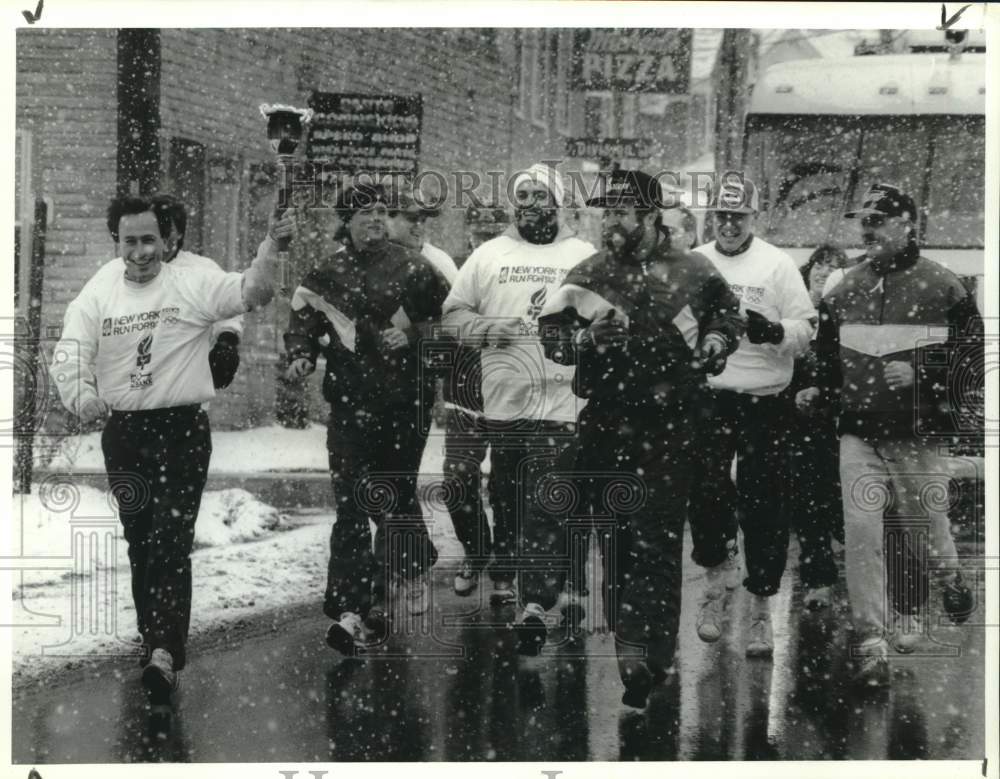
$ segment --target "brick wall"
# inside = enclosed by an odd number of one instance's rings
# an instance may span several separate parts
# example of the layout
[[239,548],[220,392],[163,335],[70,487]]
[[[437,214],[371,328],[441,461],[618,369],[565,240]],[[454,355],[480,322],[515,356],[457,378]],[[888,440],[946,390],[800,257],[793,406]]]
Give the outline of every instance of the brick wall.
[[113,249],[103,218],[109,194],[114,193],[116,172],[116,34],[114,30],[84,30],[20,29],[17,33],[16,128],[33,133],[32,181],[35,192],[51,199],[46,243],[44,324],[60,326],[65,307],[100,264],[111,258]]
[[[515,170],[540,159],[562,157],[563,136],[512,115],[516,54],[515,31],[488,32],[486,46],[477,31],[442,29],[266,29],[260,30],[166,29],[161,31],[161,189],[180,191],[195,209],[187,247],[212,257],[229,270],[246,268],[266,228],[268,201],[274,191],[265,174],[273,160],[258,107],[263,101],[305,105],[311,90],[422,94],[423,114],[420,167],[424,170]],[[59,326],[66,304],[113,250],[101,215],[116,186],[116,30],[19,30],[17,126],[35,132],[35,188],[53,199],[55,219],[48,234],[44,320]],[[247,315],[241,369],[235,382],[210,408],[217,428],[253,426],[273,419],[274,385],[289,302],[281,299],[263,311]],[[448,208],[429,228],[429,239],[454,255],[463,252],[462,212]]]

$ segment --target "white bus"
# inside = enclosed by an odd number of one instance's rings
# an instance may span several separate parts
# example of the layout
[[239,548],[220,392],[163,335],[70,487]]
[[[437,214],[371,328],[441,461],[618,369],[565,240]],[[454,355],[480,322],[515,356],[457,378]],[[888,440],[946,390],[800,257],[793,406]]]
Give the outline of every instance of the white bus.
[[858,221],[842,219],[843,212],[858,206],[869,184],[876,182],[894,183],[913,196],[919,208],[919,242],[925,255],[944,264],[969,283],[975,283],[981,311],[983,305],[985,134],[985,54],[936,52],[919,54],[878,55],[785,62],[770,67],[754,87],[744,135],[743,169],[758,185],[766,208],[758,218],[758,235],[787,250],[801,265],[816,246],[831,242],[854,256],[863,254]]

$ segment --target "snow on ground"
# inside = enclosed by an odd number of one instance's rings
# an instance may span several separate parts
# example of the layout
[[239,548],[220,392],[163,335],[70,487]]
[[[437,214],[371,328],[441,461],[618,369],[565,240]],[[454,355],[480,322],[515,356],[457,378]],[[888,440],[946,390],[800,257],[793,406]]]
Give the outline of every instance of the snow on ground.
[[[209,473],[252,473],[282,471],[327,471],[326,427],[313,423],[303,430],[289,429],[279,426],[270,426],[241,431],[212,431],[213,451]],[[81,436],[68,437],[47,469],[53,472],[80,470],[104,470],[99,431]]]
[[[20,529],[22,555],[30,557],[70,557],[72,553],[73,528],[83,523],[89,528],[106,524],[115,531],[117,543],[124,544],[122,528],[117,518],[116,503],[107,491],[83,485],[76,487],[68,502],[59,502],[61,496],[49,494],[39,495],[35,489],[30,495],[14,496],[15,516],[21,519],[15,526],[15,532]],[[244,489],[236,489],[204,492],[195,531],[195,548],[227,545],[255,539],[281,528],[281,516],[275,508],[262,503]],[[49,570],[33,574],[33,586],[69,578],[74,574],[70,571]]]
[[[123,671],[132,667],[124,658],[137,652],[126,543],[122,537],[113,501],[104,490],[78,485],[62,496],[15,496],[14,531],[20,535],[21,556],[44,558],[51,569],[15,573],[13,645],[15,687],[37,682],[54,673],[111,656],[123,656]],[[289,518],[240,489],[205,492],[196,528],[196,548],[192,556],[193,578],[192,638],[237,621],[250,621],[274,610],[315,602],[318,611],[325,583],[330,529],[336,517],[323,510]],[[260,472],[261,466],[303,470],[326,470],[325,429],[319,427],[300,432],[275,428],[213,434],[213,468],[221,472]],[[74,564],[72,520],[75,525],[87,524],[116,538],[113,564],[87,565],[87,558]],[[427,521],[439,554],[438,571],[456,564],[463,554],[447,512],[434,507]],[[78,448],[77,468],[102,468],[98,437],[84,436]],[[440,436],[428,443],[421,467],[421,474],[441,473],[443,456]],[[92,437],[98,449],[87,448]]]
[[[116,565],[107,577],[70,577],[34,587],[34,572],[21,573],[25,584],[15,592],[13,639],[14,686],[18,687],[38,681],[55,672],[117,655],[123,658],[123,669],[132,669],[128,656],[137,654],[135,612],[132,604],[126,546],[123,542],[115,545]],[[320,599],[325,581],[329,529],[332,517],[324,515],[314,523],[283,533],[273,533],[261,540],[199,549],[193,553],[193,596],[191,637],[234,621],[251,618],[264,612]],[[96,597],[102,605],[93,607]]]

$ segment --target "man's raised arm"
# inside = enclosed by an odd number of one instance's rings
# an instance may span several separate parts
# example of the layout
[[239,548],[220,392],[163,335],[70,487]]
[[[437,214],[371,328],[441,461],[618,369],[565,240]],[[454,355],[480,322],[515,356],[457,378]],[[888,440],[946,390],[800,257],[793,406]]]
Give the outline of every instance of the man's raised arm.
[[249,268],[243,273],[242,298],[247,311],[267,305],[273,297],[278,269],[278,259],[279,243],[286,239],[291,239],[295,232],[295,215],[293,210],[287,210],[280,216],[272,215],[269,224],[268,234],[258,248],[257,253]]

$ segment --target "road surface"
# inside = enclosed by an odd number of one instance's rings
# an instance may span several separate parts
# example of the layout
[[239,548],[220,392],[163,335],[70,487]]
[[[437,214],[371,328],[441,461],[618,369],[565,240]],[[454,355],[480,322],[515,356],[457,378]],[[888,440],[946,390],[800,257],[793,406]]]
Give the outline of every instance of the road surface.
[[193,646],[169,722],[148,708],[134,661],[109,662],[14,694],[13,757],[17,763],[220,762],[469,761],[937,759],[982,759],[984,751],[984,678],[983,627],[934,626],[925,654],[895,658],[892,688],[864,695],[853,691],[848,683],[845,603],[821,614],[803,610],[794,552],[773,612],[777,648],[772,662],[744,658],[748,597],[739,589],[729,597],[727,629],[718,644],[703,644],[694,633],[694,617],[702,581],[698,569],[686,570],[678,673],[656,690],[642,714],[623,706],[611,637],[604,631],[599,601],[588,602],[589,617],[576,637],[555,627],[541,658],[518,658],[507,624],[514,613],[492,610],[477,597],[459,598],[450,589],[452,571],[440,564],[435,569],[432,612],[425,619],[397,625],[388,642],[363,660],[343,660],[324,645],[327,622],[316,605],[273,616],[248,631],[234,631],[212,645]]

